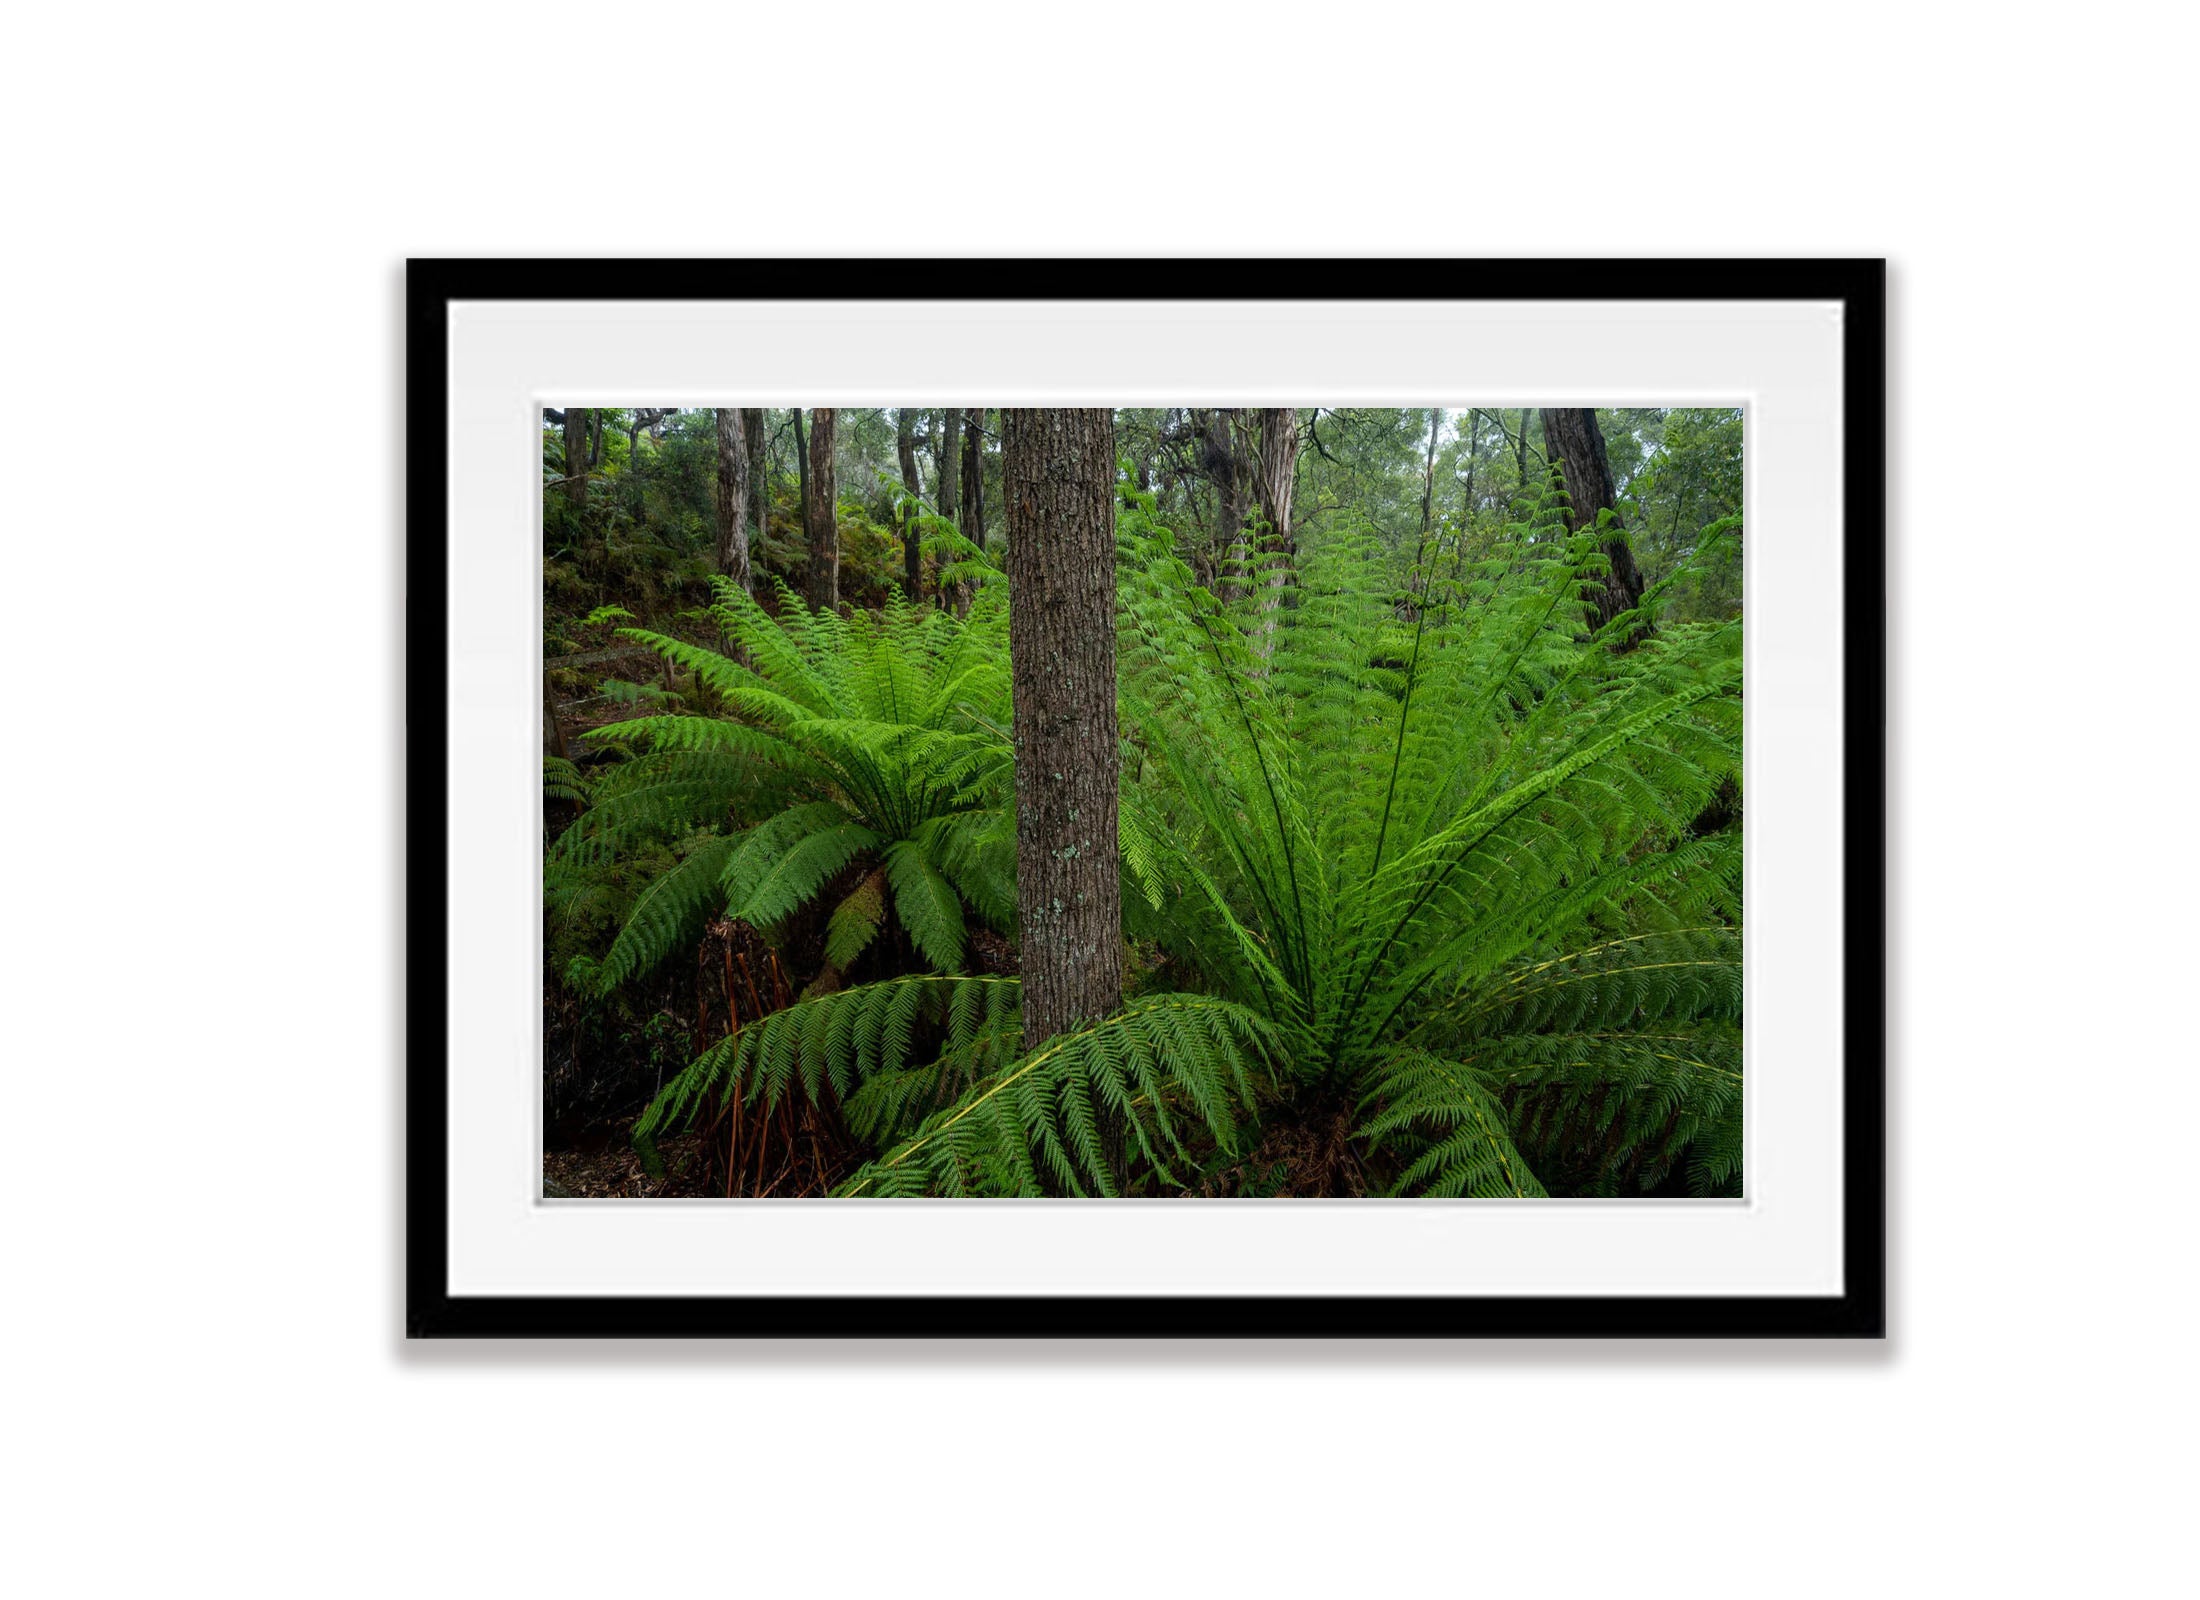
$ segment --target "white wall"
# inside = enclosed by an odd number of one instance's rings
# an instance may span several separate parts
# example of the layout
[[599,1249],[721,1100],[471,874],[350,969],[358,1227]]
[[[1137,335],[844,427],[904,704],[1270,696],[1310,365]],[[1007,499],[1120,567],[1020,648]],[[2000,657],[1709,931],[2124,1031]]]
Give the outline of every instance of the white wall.
[[[2191,984],[2189,820],[2190,675],[2192,418],[2189,114],[2190,21],[2165,9],[1693,6],[1196,8],[1124,3],[1072,13],[1028,5],[41,9],[12,20],[4,124],[9,664],[9,1259],[8,1566],[44,1569],[22,1593],[630,1593],[954,1586],[962,1592],[1347,1592],[1533,1584],[1537,1592],[2161,1592],[2171,1516],[2190,1507],[2189,1201],[2196,1051],[2167,1015]],[[1895,817],[1894,1340],[1852,1348],[403,1349],[397,1340],[394,1169],[399,261],[407,254],[869,252],[1872,253],[1894,258]]]

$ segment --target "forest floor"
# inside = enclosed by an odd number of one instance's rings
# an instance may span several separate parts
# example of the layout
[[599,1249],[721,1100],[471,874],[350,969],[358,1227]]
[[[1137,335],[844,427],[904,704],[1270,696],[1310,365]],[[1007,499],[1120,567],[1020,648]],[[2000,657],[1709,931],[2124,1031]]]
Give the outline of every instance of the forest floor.
[[545,1198],[656,1198],[701,1197],[709,1194],[702,1181],[704,1164],[701,1133],[662,1139],[659,1147],[665,1170],[661,1179],[649,1176],[640,1158],[621,1129],[585,1147],[547,1149],[542,1160]]

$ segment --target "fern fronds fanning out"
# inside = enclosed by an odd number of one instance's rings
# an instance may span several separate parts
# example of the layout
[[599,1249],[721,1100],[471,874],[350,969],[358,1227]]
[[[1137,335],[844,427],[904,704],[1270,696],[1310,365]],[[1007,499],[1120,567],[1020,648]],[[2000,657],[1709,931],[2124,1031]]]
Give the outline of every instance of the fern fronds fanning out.
[[[1197,583],[1144,496],[1126,495],[1117,530],[1123,916],[1149,984],[1114,1015],[1024,1049],[1014,979],[961,977],[974,918],[1008,929],[1015,907],[1005,616],[997,584],[980,587],[967,620],[893,601],[878,618],[789,610],[777,620],[729,588],[711,611],[734,654],[629,631],[684,672],[700,710],[618,725],[636,754],[598,781],[569,849],[575,862],[640,841],[674,852],[591,977],[604,986],[646,969],[716,910],[772,931],[829,890],[837,896],[823,939],[833,978],[881,947],[914,952],[937,974],[858,985],[753,1022],[669,1082],[636,1129],[640,1144],[712,1101],[807,1098],[879,1152],[838,1191],[854,1196],[1152,1194],[1256,1181],[1288,1148],[1298,1190],[1480,1198],[1738,1188],[1741,1156],[1741,841],[1730,820],[1742,762],[1739,626],[1662,622],[1657,588],[1617,626],[1593,625],[1607,567],[1599,530],[1570,533],[1554,486],[1502,538],[1470,547],[1445,525],[1398,553],[1374,531],[1317,521],[1261,548],[1276,587],[1222,599]],[[734,769],[786,785],[769,810],[746,814]],[[1290,1142],[1308,1127],[1336,1130],[1315,1155]]]
[[664,1085],[634,1128],[635,1143],[644,1147],[666,1128],[688,1125],[706,1102],[739,1094],[772,1108],[797,1089],[813,1103],[846,1097],[872,1078],[909,1069],[913,1062],[975,1052],[982,1037],[1012,1036],[1021,987],[1015,978],[912,975],[813,997],[761,1018],[710,1048]]
[[[998,594],[979,594],[966,618],[896,600],[875,616],[811,612],[783,592],[781,615],[771,616],[742,587],[718,579],[708,617],[734,654],[640,627],[618,631],[683,674],[694,709],[617,721],[586,735],[600,748],[626,754],[593,783],[590,808],[554,842],[546,858],[546,900],[553,915],[584,907],[598,916],[604,887],[640,858],[673,865],[652,865],[628,905],[626,923],[603,956],[572,963],[570,975],[597,996],[645,975],[692,939],[713,914],[747,922],[771,936],[852,867],[868,866],[839,904],[829,936],[831,965],[844,972],[865,955],[891,918],[925,959],[943,973],[961,967],[970,914],[1004,932],[1014,924],[1013,830],[1005,825],[1013,788],[1005,605]],[[723,841],[707,850],[688,841],[700,830]]]
[[[1707,1039],[1739,1018],[1739,838],[1696,836],[1696,820],[1740,770],[1740,636],[1738,626],[1674,626],[1643,638],[1660,590],[1618,628],[1592,630],[1590,600],[1606,569],[1597,533],[1568,534],[1555,482],[1506,539],[1473,554],[1438,528],[1401,569],[1368,531],[1314,526],[1301,540],[1292,605],[1258,625],[1274,633],[1252,648],[1253,602],[1221,602],[1199,586],[1141,506],[1122,516],[1119,606],[1127,785],[1121,811],[1127,924],[1208,989],[1262,1016],[1291,1047],[1278,1077],[1284,1099],[1344,1095],[1362,1107],[1356,1137],[1366,1169],[1401,1193],[1486,1196],[1538,1194],[1544,1168],[1595,1183],[1658,1183],[1684,1158],[1705,1183],[1726,1182],[1738,1136],[1739,1078],[1651,1082],[1651,1054],[1585,1035],[1681,1031]],[[1563,1036],[1568,1083],[1513,1076]]]
[[546,755],[543,759],[543,795],[545,800],[587,805],[589,797],[589,785],[578,767],[566,758]]
[[1507,1110],[1483,1071],[1423,1052],[1408,1050],[1375,1071],[1361,1107],[1375,1112],[1354,1131],[1361,1140],[1403,1148],[1411,1160],[1395,1181],[1393,1193],[1416,1193],[1431,1197],[1525,1198],[1546,1192],[1514,1144]]
[[926,1120],[913,1135],[865,1167],[838,1192],[845,1196],[1121,1194],[1124,1182],[1148,1175],[1163,1185],[1178,1186],[1200,1159],[1191,1141],[1203,1139],[1227,1154],[1237,1149],[1239,1112],[1250,1110],[1278,1037],[1256,1013],[1211,997],[1171,994],[1133,1002],[1105,1021],[1050,1039],[1038,1049],[1003,1066]]

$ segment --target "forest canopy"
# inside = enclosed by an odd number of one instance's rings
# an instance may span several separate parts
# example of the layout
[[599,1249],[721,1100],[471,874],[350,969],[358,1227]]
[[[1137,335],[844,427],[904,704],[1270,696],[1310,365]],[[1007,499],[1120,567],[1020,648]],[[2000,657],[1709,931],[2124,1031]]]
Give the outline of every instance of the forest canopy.
[[1541,1196],[1740,1193],[1742,414],[1733,408],[549,410],[543,415],[545,1193],[559,1195]]

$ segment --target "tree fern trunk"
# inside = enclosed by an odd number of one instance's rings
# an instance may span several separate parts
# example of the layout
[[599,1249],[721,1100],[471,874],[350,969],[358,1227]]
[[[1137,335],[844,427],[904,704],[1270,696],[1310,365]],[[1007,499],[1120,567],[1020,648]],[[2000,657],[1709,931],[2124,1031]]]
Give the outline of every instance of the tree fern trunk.
[[837,412],[830,408],[815,408],[812,413],[808,451],[807,502],[808,563],[805,599],[813,610],[833,610],[838,604],[837,504],[834,459]]
[[745,590],[750,586],[750,535],[748,519],[752,465],[748,449],[745,413],[738,409],[718,409],[715,413],[717,453],[717,562],[719,570]]
[[1082,1021],[1104,1018],[1121,1003],[1122,956],[1117,834],[1117,730],[1114,632],[1113,415],[1105,409],[1016,409],[1002,412],[1004,488],[1007,522],[1024,1039],[1028,1048]]

